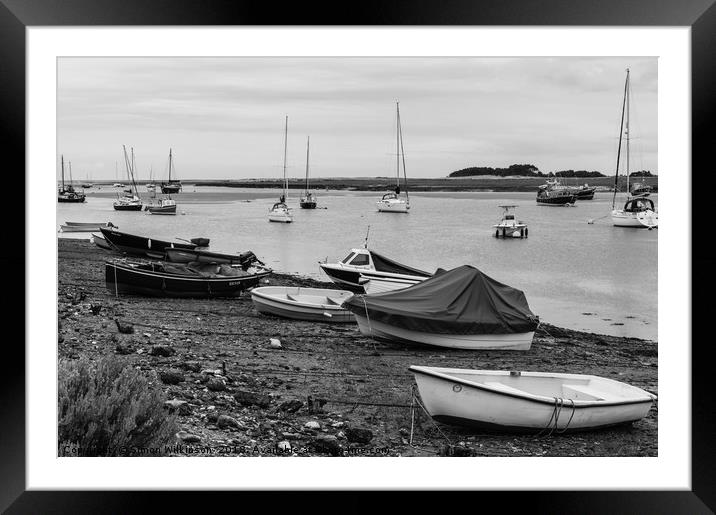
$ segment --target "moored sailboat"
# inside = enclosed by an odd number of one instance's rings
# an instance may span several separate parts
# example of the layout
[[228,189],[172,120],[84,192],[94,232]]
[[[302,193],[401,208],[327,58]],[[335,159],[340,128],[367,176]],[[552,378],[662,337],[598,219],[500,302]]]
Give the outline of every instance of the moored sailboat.
[[[619,141],[616,166],[614,191],[611,216],[613,225],[619,227],[645,228],[652,229],[658,226],[658,215],[653,201],[642,195],[633,197],[630,196],[629,183],[629,145],[630,137],[629,124],[630,90],[630,72],[627,68],[621,118]],[[627,199],[622,209],[616,209],[615,205],[618,188],[619,166],[621,154],[622,138],[626,143],[626,183]]]
[[[167,197],[163,198],[157,200],[155,187],[152,189],[153,195],[152,194],[153,203],[147,206],[147,210],[150,214],[167,215],[175,215],[177,208],[176,202],[167,193]],[[171,179],[171,172],[173,163],[172,156],[172,152],[170,147],[169,156],[169,176]]]
[[306,175],[305,190],[303,195],[300,199],[300,207],[303,209],[315,209],[317,204],[317,199],[315,195],[310,191],[309,186],[309,157],[310,139],[310,135],[307,139],[306,170]]
[[[402,134],[402,130],[400,121],[399,102],[396,102],[396,114],[397,118],[396,127],[396,145],[397,149],[396,156],[396,186],[393,192],[386,193],[382,197],[376,204],[379,212],[389,212],[408,213],[410,208],[408,191],[407,186],[407,176],[405,168],[405,163]],[[401,191],[400,184],[400,169],[401,155],[402,157],[405,191],[405,199],[400,196]]]
[[123,148],[127,173],[131,185],[125,191],[125,195],[117,197],[113,204],[113,209],[120,211],[140,211],[143,209],[143,205],[139,196],[138,195],[137,187],[134,176],[134,155],[133,148],[131,148],[131,162],[127,155],[125,146],[123,144]]
[[61,159],[61,186],[58,190],[58,202],[63,203],[81,203],[85,202],[85,195],[83,192],[79,192],[75,190],[72,184],[71,173],[71,162],[70,165],[70,183],[66,185],[64,177],[64,157],[62,154]]
[[289,223],[293,221],[293,216],[289,208],[286,203],[287,184],[286,171],[287,147],[287,130],[288,116],[286,116],[285,121],[284,157],[283,170],[283,192],[279,199],[279,201],[274,204],[270,210],[268,218],[270,222],[276,222]]

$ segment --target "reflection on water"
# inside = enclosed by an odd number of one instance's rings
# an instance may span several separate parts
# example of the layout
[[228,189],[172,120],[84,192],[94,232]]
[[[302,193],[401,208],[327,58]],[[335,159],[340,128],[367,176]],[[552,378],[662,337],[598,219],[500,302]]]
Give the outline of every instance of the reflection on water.
[[[657,339],[657,230],[615,228],[608,216],[588,225],[587,220],[606,216],[611,208],[611,193],[597,193],[593,201],[579,201],[575,207],[537,206],[534,193],[503,193],[475,192],[410,194],[411,213],[378,213],[375,204],[381,192],[318,192],[320,209],[304,211],[298,207],[298,192],[291,191],[287,202],[294,212],[293,224],[268,223],[267,214],[279,190],[215,188],[193,188],[174,196],[179,207],[177,216],[158,216],[140,212],[114,212],[110,192],[100,191],[101,197],[89,195],[85,204],[57,204],[57,226],[67,221],[111,221],[123,231],[164,239],[210,237],[213,252],[239,252],[250,249],[278,271],[302,274],[325,280],[317,261],[342,259],[352,247],[362,246],[369,226],[369,247],[406,264],[430,271],[469,263],[500,281],[523,290],[533,311],[545,321],[556,325],[603,333]],[[529,239],[495,239],[492,225],[499,222],[502,212],[498,205],[517,204],[516,216],[529,225]]]

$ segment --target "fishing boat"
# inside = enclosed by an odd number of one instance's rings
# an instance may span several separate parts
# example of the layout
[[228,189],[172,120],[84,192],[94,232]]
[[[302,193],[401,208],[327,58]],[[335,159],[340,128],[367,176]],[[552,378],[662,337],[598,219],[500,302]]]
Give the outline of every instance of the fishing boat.
[[361,333],[372,338],[458,349],[481,350],[493,349],[510,350],[529,350],[539,319],[531,312],[523,292],[519,290],[498,282],[471,266],[464,265],[449,271],[439,270],[431,277],[402,290],[370,295],[356,295],[344,302],[343,306],[354,313]]
[[256,267],[244,270],[240,267],[206,264],[198,266],[154,262],[148,263],[135,263],[117,260],[105,263],[105,277],[107,290],[115,294],[126,293],[160,297],[202,297],[206,298],[239,296],[245,290],[259,284],[260,279],[272,273],[269,269]]
[[190,263],[194,262],[214,264],[223,264],[240,265],[244,267],[248,266],[254,263],[263,264],[252,251],[247,251],[240,254],[224,254],[197,249],[171,248],[166,248],[164,260],[168,262],[177,263]]
[[498,224],[492,225],[496,229],[495,233],[495,237],[503,237],[524,238],[528,236],[528,229],[526,224],[516,219],[514,213],[510,213],[510,209],[515,209],[518,205],[501,205],[503,206],[498,206],[504,210],[502,219]]
[[649,196],[652,191],[652,187],[645,182],[644,183],[636,182],[631,184],[630,192],[632,196]]
[[341,307],[342,303],[353,295],[351,291],[341,290],[276,286],[272,287],[261,287],[252,289],[251,294],[253,305],[260,313],[298,320],[318,321],[336,323],[346,323],[355,322],[355,317],[351,312]]
[[562,206],[573,206],[577,200],[575,194],[570,191],[550,188],[549,185],[541,185],[538,189],[536,201],[539,205]]
[[183,249],[194,249],[199,246],[197,242],[202,243],[206,242],[206,247],[209,241],[205,238],[190,240],[185,243],[177,242],[170,242],[142,236],[134,235],[118,231],[112,228],[100,228],[100,232],[113,248],[119,252],[131,255],[142,256],[158,259],[163,259],[165,254],[166,249],[176,248]]
[[116,227],[110,222],[90,223],[92,222],[66,222],[60,226],[60,232],[94,232],[98,231],[102,227],[107,228],[111,228]]
[[79,192],[75,190],[72,184],[71,173],[71,162],[70,165],[70,179],[69,184],[65,184],[65,179],[64,156],[61,154],[61,185],[58,191],[58,195],[57,199],[59,203],[81,203],[85,202],[86,198],[85,194],[83,192]]
[[562,185],[557,178],[551,180],[547,180],[546,184],[549,190],[562,190],[574,194],[576,200],[592,200],[596,191],[596,187],[591,187],[586,183],[580,186]]
[[[653,201],[644,196],[630,197],[629,192],[629,162],[630,154],[629,150],[630,134],[629,128],[630,86],[630,72],[627,68],[622,109],[620,131],[616,165],[614,191],[611,215],[613,225],[619,227],[644,228],[652,229],[658,227],[658,214]],[[627,199],[622,209],[616,209],[616,198],[618,189],[619,167],[623,138],[626,143],[626,183]]]
[[103,236],[93,233],[90,238],[91,242],[92,242],[97,246],[105,250],[114,250],[113,248],[107,241]]
[[[171,161],[172,151],[170,148],[170,162],[168,182],[161,182],[161,189],[162,193],[167,194],[177,193],[181,191],[182,187],[181,181],[177,179],[172,179],[172,174]],[[175,175],[176,177],[176,170]]]
[[591,375],[518,371],[478,370],[421,366],[410,366],[409,370],[414,374],[422,404],[433,419],[445,423],[501,431],[533,432],[552,431],[557,433],[590,430],[635,422],[647,415],[657,396],[634,386],[607,378]]
[[113,209],[120,211],[140,211],[143,209],[143,205],[138,193],[137,187],[134,175],[134,157],[133,146],[131,149],[131,161],[126,152],[126,148],[123,144],[123,149],[127,174],[130,182],[130,186],[124,190],[124,195],[120,196],[119,193],[113,204]]
[[[407,186],[407,176],[405,168],[405,162],[403,146],[402,132],[400,120],[399,102],[396,102],[396,113],[397,117],[396,128],[396,186],[393,192],[389,192],[383,195],[381,199],[377,203],[378,212],[387,212],[408,213],[410,208],[408,191]],[[400,184],[400,169],[401,155],[402,157],[403,170],[405,189],[405,199],[400,196],[401,191]]]
[[305,190],[303,194],[300,199],[300,208],[305,209],[315,209],[317,204],[317,199],[315,195],[310,191],[309,186],[309,158],[310,136],[307,139],[307,147],[306,170],[306,175]]
[[429,278],[432,274],[397,262],[373,251],[367,248],[353,248],[345,259],[335,263],[319,262],[319,266],[333,282],[352,291],[362,293],[367,291],[366,287],[369,283],[373,288],[371,292],[384,291],[405,288]]
[[268,218],[270,222],[292,223],[293,219],[290,209],[286,204],[287,185],[286,170],[287,146],[287,130],[288,116],[286,116],[285,123],[284,155],[283,170],[283,192],[279,199],[279,202],[275,203],[270,210]]

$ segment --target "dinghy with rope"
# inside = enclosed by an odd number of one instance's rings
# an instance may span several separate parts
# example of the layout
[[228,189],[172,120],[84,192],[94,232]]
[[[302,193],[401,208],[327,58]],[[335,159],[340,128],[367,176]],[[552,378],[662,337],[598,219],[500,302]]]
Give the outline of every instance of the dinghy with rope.
[[354,295],[352,291],[296,287],[270,286],[255,288],[251,291],[252,301],[255,307],[260,313],[294,319],[338,323],[346,323],[355,322],[355,317],[350,311],[340,307],[343,302]]
[[408,369],[414,374],[422,403],[431,417],[439,422],[502,431],[561,433],[596,429],[634,422],[646,417],[658,396],[634,386],[606,378],[590,375],[557,373],[484,370],[412,366]]

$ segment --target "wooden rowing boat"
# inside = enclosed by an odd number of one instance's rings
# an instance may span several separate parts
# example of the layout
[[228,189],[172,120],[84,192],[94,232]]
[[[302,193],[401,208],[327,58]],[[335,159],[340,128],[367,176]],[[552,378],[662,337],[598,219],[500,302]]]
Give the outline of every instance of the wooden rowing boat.
[[344,301],[353,296],[352,292],[344,290],[323,289],[296,287],[286,287],[276,286],[255,288],[251,291],[252,301],[256,309],[261,313],[294,319],[338,323],[345,323],[354,322],[355,318],[352,313],[341,306]]

